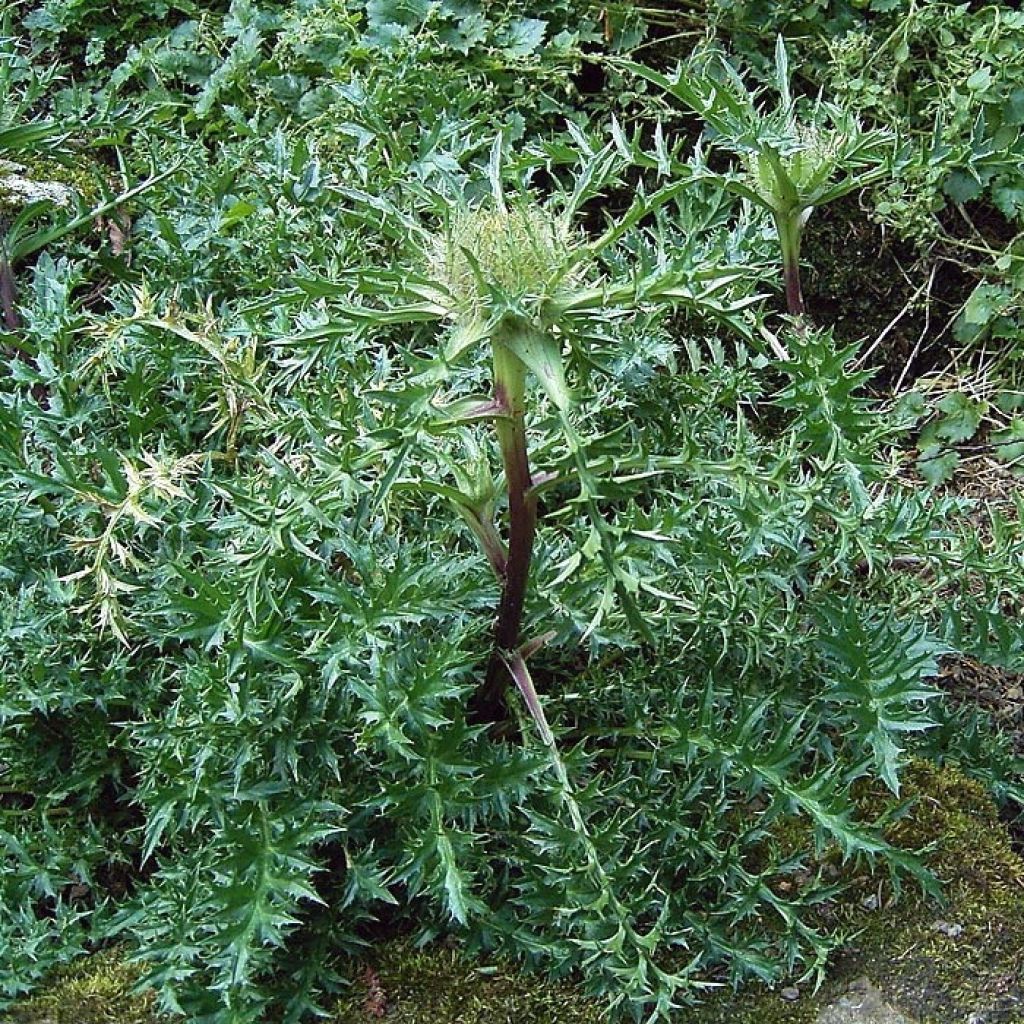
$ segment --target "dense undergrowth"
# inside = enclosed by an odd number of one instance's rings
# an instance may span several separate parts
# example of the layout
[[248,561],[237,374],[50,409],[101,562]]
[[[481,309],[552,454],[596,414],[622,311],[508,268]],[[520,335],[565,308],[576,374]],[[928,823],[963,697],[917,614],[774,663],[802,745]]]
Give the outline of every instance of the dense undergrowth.
[[[713,5],[685,17],[609,4],[386,0],[210,5],[133,0],[114,24],[104,5],[47,0],[4,10],[0,121],[4,375],[0,384],[0,849],[0,997],[11,1002],[84,953],[114,944],[130,950],[163,1009],[214,1022],[313,1019],[345,990],[347,961],[383,933],[453,940],[583,984],[626,1018],[661,1019],[714,984],[817,974],[841,937],[814,909],[836,891],[833,862],[872,864],[905,886],[937,888],[915,853],[884,838],[897,801],[866,808],[852,792],[868,776],[896,795],[908,756],[958,763],[1014,813],[1023,798],[1020,760],[981,714],[947,704],[934,680],[945,655],[1020,669],[1024,583],[1019,498],[987,509],[942,486],[972,443],[1013,466],[1021,454],[1017,369],[1018,72],[1004,53],[1024,29],[1013,11],[894,2],[847,5]],[[938,386],[901,353],[894,394],[872,389],[872,369],[889,358],[886,338],[839,335],[802,302],[815,223],[853,194],[912,251],[963,261],[969,296],[941,344],[968,371]],[[988,210],[1011,240],[951,233]],[[870,68],[835,59],[878,37]],[[683,32],[687,65],[665,70]],[[807,849],[783,841],[797,820]]]

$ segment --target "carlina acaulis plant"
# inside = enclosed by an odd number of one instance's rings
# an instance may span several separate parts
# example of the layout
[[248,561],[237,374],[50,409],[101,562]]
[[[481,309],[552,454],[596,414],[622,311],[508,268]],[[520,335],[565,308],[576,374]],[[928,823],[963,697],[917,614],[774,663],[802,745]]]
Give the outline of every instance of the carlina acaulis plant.
[[[671,263],[611,281],[600,273],[598,257],[654,210],[673,199],[689,183],[677,181],[650,195],[638,194],[629,210],[595,240],[573,225],[581,205],[617,176],[620,158],[613,142],[587,155],[573,193],[541,202],[525,188],[506,196],[502,182],[502,141],[497,139],[488,164],[489,193],[483,199],[445,202],[440,227],[429,232],[405,217],[401,226],[418,237],[416,262],[397,271],[359,272],[358,293],[384,300],[385,308],[347,304],[343,313],[354,322],[384,325],[439,320],[449,326],[442,356],[424,378],[437,387],[457,362],[487,350],[491,369],[491,393],[433,405],[438,417],[432,427],[442,432],[484,422],[492,423],[503,468],[508,512],[504,539],[494,520],[494,489],[464,475],[458,488],[427,481],[424,488],[449,499],[470,528],[500,583],[494,642],[483,681],[471,702],[472,719],[495,724],[507,718],[505,692],[515,682],[536,719],[526,659],[550,637],[523,638],[523,622],[538,517],[537,492],[557,479],[577,486],[591,529],[594,550],[630,627],[641,640],[650,640],[650,631],[637,605],[635,580],[617,558],[615,535],[599,506],[600,485],[571,416],[576,402],[567,384],[562,348],[580,325],[618,318],[642,306],[685,305],[721,318],[739,317],[752,298],[728,296],[739,272],[732,268],[675,266]],[[541,474],[532,466],[527,440],[528,420],[546,402],[545,413],[554,415],[567,450],[569,464]],[[317,289],[350,296],[351,284],[317,282]]]

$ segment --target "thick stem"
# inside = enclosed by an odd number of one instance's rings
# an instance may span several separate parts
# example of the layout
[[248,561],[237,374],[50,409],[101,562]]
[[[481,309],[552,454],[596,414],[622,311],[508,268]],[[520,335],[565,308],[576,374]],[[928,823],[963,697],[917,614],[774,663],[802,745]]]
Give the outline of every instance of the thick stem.
[[519,641],[537,519],[537,502],[532,487],[526,440],[525,413],[525,386],[526,366],[496,338],[494,345],[495,400],[505,411],[495,421],[506,479],[509,511],[508,548],[492,652],[484,682],[471,701],[471,717],[473,721],[495,723],[507,716],[506,691],[514,681],[507,664],[507,652],[515,651]]
[[787,310],[790,315],[800,322],[805,316],[805,306],[802,292],[800,272],[800,250],[802,230],[799,211],[788,214],[781,214],[775,217],[782,251]]
[[11,266],[5,258],[0,255],[0,314],[4,328],[9,331],[14,331],[20,328],[20,323],[16,307],[16,293],[13,272]]

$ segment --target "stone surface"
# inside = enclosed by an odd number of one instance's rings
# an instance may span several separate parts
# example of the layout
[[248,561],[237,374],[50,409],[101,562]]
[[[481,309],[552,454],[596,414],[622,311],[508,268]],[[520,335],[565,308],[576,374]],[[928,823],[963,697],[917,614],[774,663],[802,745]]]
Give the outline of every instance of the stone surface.
[[910,1019],[887,1004],[881,992],[866,978],[860,978],[852,983],[846,993],[834,1002],[823,1008],[816,1019],[816,1024],[914,1024]]

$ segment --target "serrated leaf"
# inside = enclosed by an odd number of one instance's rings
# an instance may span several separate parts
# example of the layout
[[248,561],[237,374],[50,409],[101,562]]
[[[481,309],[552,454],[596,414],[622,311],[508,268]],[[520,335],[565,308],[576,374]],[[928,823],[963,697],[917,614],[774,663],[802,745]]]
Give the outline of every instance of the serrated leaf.
[[542,45],[547,28],[547,22],[536,18],[523,17],[514,21],[502,35],[501,44],[502,51],[506,56],[517,58],[528,56],[538,51]]
[[951,173],[944,183],[943,190],[956,203],[965,203],[978,197],[983,192],[983,186],[975,175],[958,170]]
[[932,486],[936,486],[949,480],[953,475],[960,461],[959,455],[953,451],[947,451],[941,454],[920,458],[917,463],[917,467],[923,478]]
[[937,408],[943,415],[936,427],[936,435],[953,443],[965,442],[974,436],[988,408],[987,403],[972,399],[960,392],[955,392],[946,396],[938,403]]
[[919,391],[910,391],[900,396],[894,410],[895,415],[900,419],[906,422],[915,423],[923,417],[928,411],[924,397]]
[[422,24],[430,10],[430,0],[367,0],[366,13],[368,24],[374,28],[389,26],[396,26],[406,29],[413,29]]
[[1001,213],[1010,220],[1016,220],[1024,211],[1024,189],[1017,178],[1013,178],[1011,184],[1003,184],[995,185],[991,191],[993,201]]
[[464,926],[468,923],[468,909],[463,877],[456,862],[450,839],[446,833],[442,831],[437,838],[437,847],[444,871],[444,887],[449,911],[454,919]]
[[1013,299],[1008,289],[1000,284],[983,283],[973,290],[954,325],[954,335],[959,342],[966,344],[976,340],[1004,310]]
[[1010,426],[995,433],[992,438],[996,446],[995,450],[997,458],[1006,462],[1014,461],[1024,457],[1024,418],[1017,417],[1011,422]]

